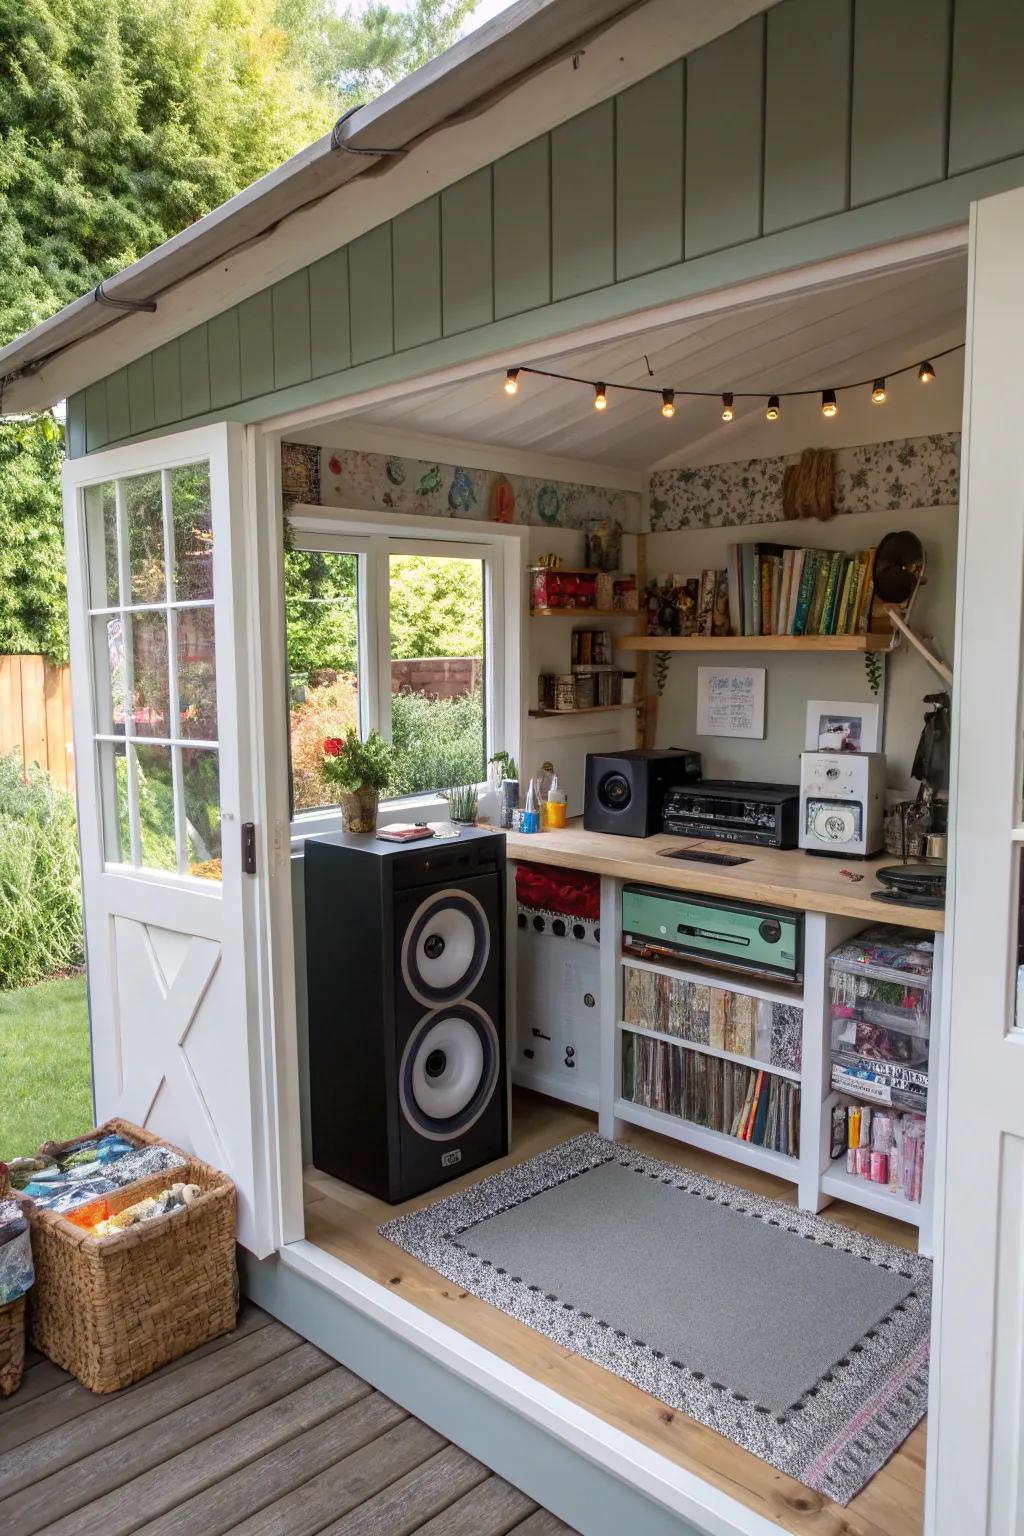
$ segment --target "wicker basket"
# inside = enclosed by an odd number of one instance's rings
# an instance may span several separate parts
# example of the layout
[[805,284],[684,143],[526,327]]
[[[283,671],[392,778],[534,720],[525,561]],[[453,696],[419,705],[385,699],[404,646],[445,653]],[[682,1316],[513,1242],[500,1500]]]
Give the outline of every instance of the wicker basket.
[[[111,1215],[178,1180],[199,1185],[204,1192],[190,1206],[101,1238],[63,1216],[37,1207],[30,1212],[35,1279],[30,1316],[31,1343],[95,1392],[115,1392],[235,1326],[238,1302],[235,1244],[235,1188],[230,1178],[184,1152],[186,1166],[139,1181],[104,1197]],[[139,1144],[172,1144],[116,1118],[89,1134],[96,1137],[117,1133]],[[85,1137],[65,1144],[48,1143],[39,1151],[56,1156],[77,1147]]]
[[[25,1349],[25,1296],[21,1295],[13,1301],[0,1306],[0,1397],[12,1395],[20,1386],[23,1374]],[[0,1164],[0,1201],[9,1195],[8,1171],[5,1164]]]

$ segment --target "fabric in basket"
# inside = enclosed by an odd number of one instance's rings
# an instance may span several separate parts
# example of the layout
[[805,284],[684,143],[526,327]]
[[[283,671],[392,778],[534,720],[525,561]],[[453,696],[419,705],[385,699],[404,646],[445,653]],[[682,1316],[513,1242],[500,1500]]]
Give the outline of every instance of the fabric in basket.
[[0,1199],[0,1306],[16,1301],[31,1287],[34,1277],[29,1224],[16,1201]]
[[180,1153],[162,1145],[136,1146],[121,1136],[112,1135],[90,1144],[81,1146],[59,1159],[33,1171],[30,1180],[22,1186],[22,1193],[31,1198],[39,1208],[65,1214],[80,1206],[140,1180],[184,1166],[186,1160]]

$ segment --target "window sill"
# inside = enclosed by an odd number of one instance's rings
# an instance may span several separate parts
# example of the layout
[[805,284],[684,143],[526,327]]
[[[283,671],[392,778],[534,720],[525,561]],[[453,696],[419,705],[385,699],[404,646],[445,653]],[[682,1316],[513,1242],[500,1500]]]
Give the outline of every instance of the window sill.
[[[385,826],[397,821],[420,820],[441,820],[447,816],[447,802],[437,794],[424,794],[381,802],[378,814],[378,825]],[[320,810],[303,812],[291,823],[291,849],[301,854],[306,837],[326,835],[342,831],[340,807],[334,806]]]

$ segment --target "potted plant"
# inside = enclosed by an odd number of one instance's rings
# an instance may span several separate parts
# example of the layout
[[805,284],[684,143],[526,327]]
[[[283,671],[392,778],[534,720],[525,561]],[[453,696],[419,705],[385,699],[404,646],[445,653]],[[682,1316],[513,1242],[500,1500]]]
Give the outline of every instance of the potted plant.
[[323,745],[323,778],[337,790],[344,831],[353,832],[375,832],[380,794],[389,782],[394,762],[394,748],[375,730],[371,731],[365,741],[361,741],[353,725],[344,738],[337,737],[327,738]]
[[475,785],[465,785],[447,789],[442,793],[448,804],[450,817],[453,822],[475,824],[478,810],[478,793]]

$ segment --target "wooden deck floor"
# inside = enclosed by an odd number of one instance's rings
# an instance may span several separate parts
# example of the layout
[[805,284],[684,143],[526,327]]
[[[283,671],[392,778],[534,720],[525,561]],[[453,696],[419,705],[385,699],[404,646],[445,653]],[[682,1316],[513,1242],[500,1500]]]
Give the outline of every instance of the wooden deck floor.
[[574,1536],[567,1526],[346,1369],[255,1307],[245,1306],[236,1333],[210,1344],[122,1392],[98,1398],[49,1362],[34,1356],[18,1394],[0,1401],[0,1528],[5,1536],[115,1536],[144,1531],[149,1536],[212,1536],[229,1531],[247,1536],[413,1536]]

